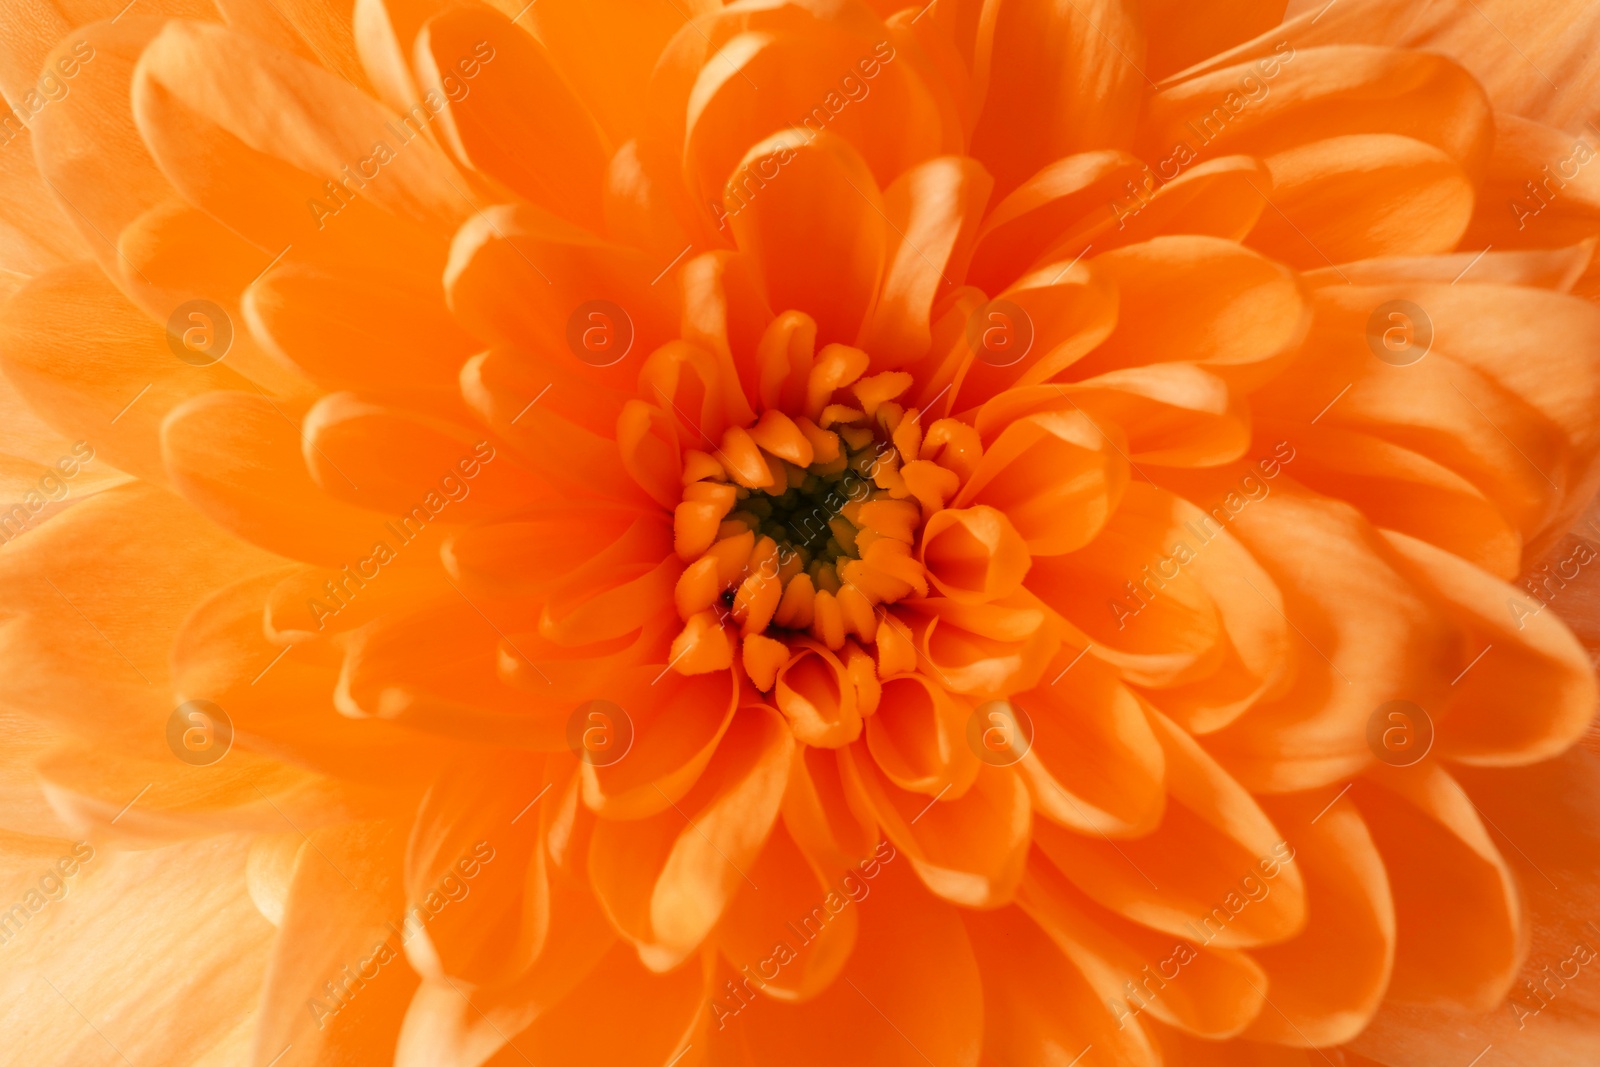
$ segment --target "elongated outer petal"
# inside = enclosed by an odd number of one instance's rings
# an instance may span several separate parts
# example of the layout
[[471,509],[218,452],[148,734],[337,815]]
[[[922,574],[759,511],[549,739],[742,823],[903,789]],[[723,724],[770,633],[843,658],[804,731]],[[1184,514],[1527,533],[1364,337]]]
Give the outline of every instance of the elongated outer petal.
[[[1285,839],[1254,800],[1220,769],[1186,733],[1157,714],[1151,722],[1165,750],[1169,800],[1161,824],[1148,835],[1113,846],[1109,841],[1041,824],[1038,847],[1061,872],[1101,905],[1147,927],[1224,948],[1283,942],[1301,931],[1306,921],[1305,882],[1299,869],[1286,861]],[[1275,856],[1279,861],[1271,894],[1235,912],[1239,878]],[[1226,902],[1225,922],[1218,919],[1217,905]]]
[[603,819],[596,827],[589,858],[590,879],[612,922],[634,943],[644,964],[657,972],[670,971],[689,956],[717,923],[760,852],[779,810],[795,742],[779,716],[768,709],[748,706],[736,718],[698,783],[676,806],[650,818],[625,821]]
[[[134,73],[133,106],[139,129],[158,165],[184,196],[273,255],[292,244],[336,246],[357,259],[371,258],[378,248],[407,249],[421,273],[428,273],[443,236],[474,209],[442,152],[417,133],[397,137],[398,117],[356,88],[308,62],[249,37],[215,26],[175,19],[145,51]],[[361,197],[333,197],[325,183],[349,181],[346,173],[382,174],[382,180],[364,180]],[[323,210],[307,209],[314,200]]]
[[1086,1049],[1100,1048],[1117,1063],[1135,1067],[1153,1067],[1159,1060],[1144,1026],[1137,1019],[1130,1023],[1103,1004],[1086,978],[1020,907],[1009,907],[995,911],[965,911],[962,916],[982,971],[985,993],[984,1050],[998,1062],[1010,1064],[1066,1062]]
[[738,1067],[866,1062],[885,1067],[925,1067],[930,1059],[943,1067],[978,1067],[986,1018],[979,969],[958,909],[932,896],[917,880],[904,856],[884,841],[860,868],[856,891],[819,896],[812,902],[829,910],[860,909],[860,935],[843,973],[819,997],[797,1005],[759,996],[741,1008],[730,969],[717,984],[710,1008],[713,1039]]
[[773,174],[771,182],[729,213],[728,225],[740,249],[756,258],[773,308],[805,311],[817,322],[820,342],[853,343],[875,299],[887,258],[888,235],[879,188],[858,151],[842,138],[825,131],[808,142],[803,131],[780,132],[751,148],[729,180],[737,181],[742,173]]
[[[138,1062],[171,1062],[173,1050],[182,1049],[195,1064],[212,1051],[229,1063],[248,1063],[249,1026],[238,1022],[255,1008],[262,969],[272,949],[273,927],[255,911],[245,887],[246,837],[228,836],[151,851],[120,853],[85,842],[18,856],[15,844],[6,848],[5,870],[24,874],[36,893],[40,877],[65,857],[64,897],[33,913],[7,946],[0,1015],[12,1048],[59,1063],[122,1062],[107,1044]],[[107,965],[127,967],[125,981],[106,981]],[[196,899],[208,902],[204,908],[191,908]]]
[[372,820],[317,832],[297,856],[278,938],[266,973],[254,1042],[253,1067],[265,1067],[280,1055],[284,1064],[327,1067],[346,1062],[352,1048],[391,1057],[402,1016],[419,981],[403,958],[404,928],[400,924],[406,897],[399,876],[405,842],[396,823]]
[[[7,686],[3,704],[9,711],[51,724],[63,734],[91,738],[126,755],[170,759],[160,730],[170,713],[168,661],[175,632],[198,604],[240,572],[252,573],[275,566],[271,557],[233,541],[182,502],[149,485],[127,485],[96,494],[0,549],[0,577],[9,591],[0,628],[5,654],[34,665]],[[106,539],[106,528],[142,529],[149,537]],[[69,688],[47,682],[51,677],[76,679]]]
[[1468,792],[1436,761],[1426,760],[1409,768],[1377,767],[1351,790],[1351,799],[1361,812],[1382,857],[1393,895],[1396,923],[1396,955],[1389,996],[1396,1003],[1453,1004],[1474,1012],[1496,1007],[1511,988],[1526,948],[1526,914],[1517,880]]
[[1530,924],[1527,957],[1519,964],[1508,1000],[1495,1009],[1469,1018],[1445,1006],[1388,1005],[1351,1046],[1380,1063],[1443,1067],[1493,1044],[1506,1063],[1522,1067],[1577,1067],[1600,1055],[1600,1038],[1592,1024],[1600,1003],[1600,990],[1588,981],[1600,940],[1594,928],[1596,863],[1600,863],[1600,843],[1590,814],[1600,800],[1600,767],[1592,750],[1576,749],[1555,760],[1518,769],[1458,769],[1456,775],[1501,842],[1515,842],[1505,853],[1522,889]]
[[[1250,950],[1251,957],[1266,970],[1275,1011],[1262,1013],[1247,1033],[1252,1038],[1296,1047],[1329,1045],[1349,1040],[1362,1031],[1379,1008],[1392,974],[1396,938],[1394,905],[1382,859],[1365,824],[1352,804],[1336,804],[1338,789],[1329,787],[1297,796],[1262,798],[1262,806],[1284,830],[1293,861],[1306,884],[1307,920],[1305,928],[1292,940]],[[1275,868],[1273,856],[1241,879],[1240,886],[1251,907],[1279,889],[1266,875]]]
[[422,84],[444,106],[439,118],[441,138],[456,155],[524,199],[593,229],[599,229],[602,187],[608,153],[600,132],[586,108],[562,79],[545,47],[502,14],[484,6],[450,8],[425,23],[415,45],[415,64]]
[[34,279],[12,298],[0,330],[0,362],[14,387],[46,423],[73,440],[86,440],[105,461],[156,485],[167,482],[160,455],[159,427],[165,415],[186,400],[216,389],[247,389],[251,386],[223,362],[197,367],[178,358],[168,346],[168,334],[118,291],[93,264],[81,263],[54,270]]
[[976,63],[987,92],[972,140],[972,152],[996,178],[996,192],[1005,195],[1045,164],[1069,154],[1093,148],[1123,148],[1148,81],[1140,70],[1144,50],[1143,29],[1130,5],[1111,0],[1096,0],[1064,9],[1050,0],[1009,0],[996,6],[986,41],[981,38]]
[[883,194],[892,235],[883,278],[875,306],[863,327],[859,344],[873,356],[873,369],[903,365],[926,354],[931,338],[928,319],[935,303],[962,281],[993,181],[975,161],[956,157],[940,157],[921,164],[897,178]]

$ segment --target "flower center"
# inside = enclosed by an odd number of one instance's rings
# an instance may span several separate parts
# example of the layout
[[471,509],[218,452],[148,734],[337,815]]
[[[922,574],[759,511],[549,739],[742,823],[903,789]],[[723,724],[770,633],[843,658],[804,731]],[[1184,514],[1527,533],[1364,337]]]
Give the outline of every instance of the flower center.
[[[727,428],[719,440],[683,454],[683,498],[674,511],[675,549],[686,566],[674,589],[677,612],[685,624],[670,649],[674,669],[689,674],[727,668],[738,655],[750,680],[764,692],[796,648],[821,646],[836,653],[882,652],[883,627],[893,627],[886,606],[930,592],[918,546],[925,521],[948,504],[978,443],[970,428],[947,418],[924,428],[921,412],[902,401],[913,380],[901,370],[864,375],[869,359],[861,350],[830,344],[799,369],[787,402],[763,410],[751,425]],[[914,655],[905,639],[890,638],[901,656]]]
[[810,465],[798,485],[789,485],[775,496],[768,491],[739,489],[739,503],[730,519],[743,522],[756,534],[774,541],[780,568],[796,555],[801,569],[813,574],[813,581],[824,566],[837,568],[843,560],[859,559],[860,509],[850,506],[888,495],[872,482],[880,464],[893,452],[893,445],[870,437],[859,449],[844,447],[833,461]]
[[789,641],[807,637],[837,651],[850,639],[869,645],[875,637],[880,606],[928,590],[921,566],[912,553],[924,510],[906,489],[892,427],[907,416],[898,405],[875,405],[873,413],[831,404],[816,420],[769,409],[754,426],[728,431],[714,456],[702,453],[686,456],[686,490],[674,516],[677,551],[689,563],[675,590],[678,612],[686,625],[672,651],[681,668],[731,660],[736,643],[753,641],[776,660]]

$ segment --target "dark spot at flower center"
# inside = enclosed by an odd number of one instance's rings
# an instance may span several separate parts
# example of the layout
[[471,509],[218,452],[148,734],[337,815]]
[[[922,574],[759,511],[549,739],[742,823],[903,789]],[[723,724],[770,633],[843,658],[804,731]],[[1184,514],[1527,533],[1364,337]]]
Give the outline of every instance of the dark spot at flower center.
[[815,562],[831,564],[840,559],[857,559],[860,555],[856,542],[857,527],[845,515],[848,504],[864,502],[878,491],[871,478],[878,462],[893,446],[873,440],[860,450],[848,450],[830,464],[812,464],[799,485],[792,485],[776,496],[763,491],[749,491],[738,504],[735,516],[742,518],[761,536],[771,537],[778,547],[780,561],[798,552],[804,568]]

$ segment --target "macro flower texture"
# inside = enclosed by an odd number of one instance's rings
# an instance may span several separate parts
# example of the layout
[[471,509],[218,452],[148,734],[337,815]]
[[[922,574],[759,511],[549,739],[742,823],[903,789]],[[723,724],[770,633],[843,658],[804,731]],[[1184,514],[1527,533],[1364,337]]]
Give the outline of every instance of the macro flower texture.
[[1596,739],[1600,451],[1600,7],[1553,0],[736,0],[0,0],[0,738],[0,1063],[172,1067],[809,1067],[1568,1066],[1600,1062],[1600,746]]

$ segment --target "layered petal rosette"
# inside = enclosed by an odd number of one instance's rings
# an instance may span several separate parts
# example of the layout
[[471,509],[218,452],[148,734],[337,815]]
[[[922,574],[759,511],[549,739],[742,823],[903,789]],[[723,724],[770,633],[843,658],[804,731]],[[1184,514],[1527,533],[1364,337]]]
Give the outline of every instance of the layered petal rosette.
[[502,2],[167,0],[49,6],[6,2],[0,86],[14,110],[0,154],[0,366],[5,374],[4,624],[7,860],[20,899],[9,1015],[32,1059],[275,1065],[1173,1064],[1464,1063],[1486,1045],[1515,1063],[1587,1063],[1600,1042],[1592,1025],[1597,781],[1583,738],[1597,703],[1583,570],[1599,553],[1578,523],[1600,483],[1600,330],[1593,90],[1573,44],[1514,11],[1346,0],[1337,6],[942,0],[918,8],[845,0]]

